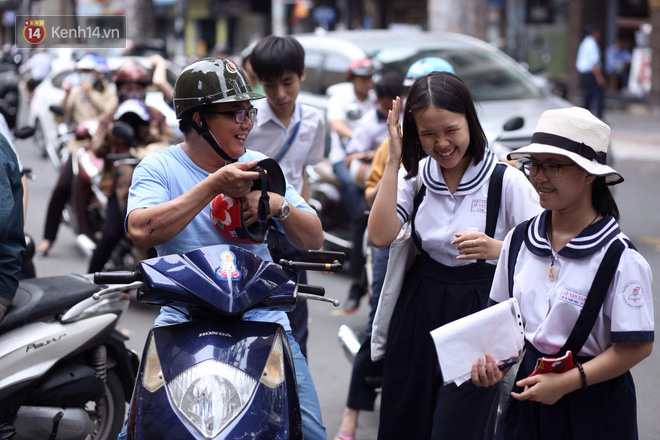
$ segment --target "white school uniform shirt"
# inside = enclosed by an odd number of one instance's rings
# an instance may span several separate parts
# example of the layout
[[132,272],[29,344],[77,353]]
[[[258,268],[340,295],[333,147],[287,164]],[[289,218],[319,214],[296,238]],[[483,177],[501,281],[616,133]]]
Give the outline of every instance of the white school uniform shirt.
[[589,73],[595,64],[601,65],[600,50],[596,41],[593,36],[587,35],[580,44],[576,60],[576,69],[581,73]]
[[[367,98],[363,101],[359,100],[355,94],[353,84],[349,82],[341,84],[337,86],[333,86],[333,93],[328,101],[327,118],[328,123],[333,120],[339,119],[344,121],[350,129],[355,129],[359,119],[375,106],[375,92],[371,89]],[[341,137],[335,131],[331,129],[331,144],[329,154],[329,159],[332,164],[345,160],[346,155],[345,148]],[[350,109],[357,115],[357,119],[348,119],[347,113]]]
[[346,154],[349,155],[355,153],[376,150],[381,143],[388,137],[387,121],[387,117],[379,113],[375,107],[367,112],[358,122],[355,128],[352,136],[346,148]]
[[267,99],[263,99],[253,102],[254,107],[258,109],[257,119],[247,139],[247,145],[249,149],[255,150],[273,158],[277,156],[294,131],[296,124],[301,121],[297,134],[288,150],[278,162],[287,179],[299,194],[303,191],[303,170],[305,166],[318,164],[323,158],[325,138],[325,120],[320,110],[307,105],[301,105],[302,111],[302,121],[297,100],[296,107],[287,127],[285,127],[272,110]]
[[[553,254],[547,236],[545,225],[547,210],[532,221],[518,255],[513,280],[513,294],[520,306],[524,327],[525,338],[540,352],[553,355],[563,347],[575,324],[581,311],[597,270],[609,246],[613,241],[628,239],[620,230],[615,219],[608,215],[585,229],[556,254],[559,270],[555,281],[551,281],[547,275]],[[617,269],[596,322],[579,355],[584,356],[597,356],[614,344],[620,342],[651,342],[654,338],[654,319],[651,287],[652,279],[651,269],[646,261],[636,250],[626,247],[622,255]],[[509,300],[508,263],[511,234],[505,240],[489,297],[496,303]]]
[[[421,178],[426,188],[426,194],[418,209],[415,219],[415,229],[424,250],[436,261],[447,266],[458,266],[470,264],[475,261],[456,259],[459,254],[456,245],[450,244],[455,238],[454,234],[466,232],[468,227],[475,227],[481,232],[485,232],[486,222],[488,185],[492,172],[498,162],[492,150],[486,149],[483,160],[476,164],[471,162],[464,174],[456,191],[452,194],[445,183],[440,166],[435,160],[429,158],[421,167],[417,176],[408,180],[403,179],[406,173],[404,166],[399,169],[397,203],[397,215],[403,223],[409,221],[413,214],[415,180]],[[512,228],[542,211],[538,201],[538,195],[522,172],[508,165],[503,177],[501,201],[494,238],[501,241]],[[497,260],[487,260],[491,264],[497,264]]]

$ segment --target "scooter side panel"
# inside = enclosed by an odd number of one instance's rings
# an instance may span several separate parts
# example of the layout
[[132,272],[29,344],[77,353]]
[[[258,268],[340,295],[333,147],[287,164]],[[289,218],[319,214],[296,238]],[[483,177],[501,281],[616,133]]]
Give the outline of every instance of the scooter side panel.
[[41,376],[58,361],[74,351],[115,323],[118,318],[116,314],[106,314],[67,324],[38,322],[27,325],[2,335],[0,339],[0,362],[4,368],[0,377],[0,389],[14,384]]

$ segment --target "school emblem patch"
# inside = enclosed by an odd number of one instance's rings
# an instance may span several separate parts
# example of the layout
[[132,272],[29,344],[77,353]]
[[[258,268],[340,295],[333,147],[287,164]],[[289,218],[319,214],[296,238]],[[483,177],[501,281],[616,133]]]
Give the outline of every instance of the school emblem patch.
[[625,285],[623,294],[623,298],[625,302],[628,306],[632,308],[637,309],[642,307],[644,303],[643,296],[643,292],[641,284],[637,281],[631,281]]

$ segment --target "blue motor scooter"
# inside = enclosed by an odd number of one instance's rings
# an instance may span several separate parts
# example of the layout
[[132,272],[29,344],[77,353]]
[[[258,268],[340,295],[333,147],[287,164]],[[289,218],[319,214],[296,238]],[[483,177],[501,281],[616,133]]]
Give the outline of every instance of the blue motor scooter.
[[148,335],[133,393],[128,426],[128,439],[171,438],[186,439],[302,439],[302,424],[292,355],[284,329],[278,324],[242,320],[242,315],[250,309],[290,310],[298,300],[311,299],[330,302],[338,306],[338,301],[323,297],[324,287],[299,284],[296,269],[340,271],[344,262],[344,253],[309,250],[304,262],[281,260],[279,264],[267,261],[240,247],[229,245],[216,245],[198,249],[181,255],[169,255],[142,261],[135,272],[95,273],[95,282],[101,284],[129,284],[131,288],[139,288],[138,302],[176,307],[191,317],[189,322],[153,328]]

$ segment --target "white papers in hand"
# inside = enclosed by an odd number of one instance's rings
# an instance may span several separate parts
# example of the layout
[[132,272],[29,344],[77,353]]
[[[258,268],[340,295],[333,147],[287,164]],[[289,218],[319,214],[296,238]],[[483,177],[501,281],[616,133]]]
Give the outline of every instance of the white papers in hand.
[[498,362],[512,358],[518,358],[522,352],[524,344],[524,337],[523,328],[519,306],[515,298],[511,298],[507,301],[503,302],[437,328],[431,332],[445,384],[453,382],[459,385],[470,379],[472,365],[486,354],[491,354]]

